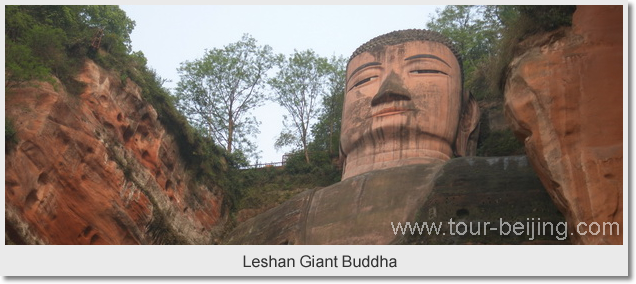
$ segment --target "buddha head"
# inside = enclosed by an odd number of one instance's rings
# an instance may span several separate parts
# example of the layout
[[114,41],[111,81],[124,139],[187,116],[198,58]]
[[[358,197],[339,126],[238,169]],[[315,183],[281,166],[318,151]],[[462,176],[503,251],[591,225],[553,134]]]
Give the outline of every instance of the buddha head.
[[471,95],[463,90],[462,65],[460,56],[447,38],[436,32],[425,30],[403,30],[389,33],[372,39],[358,48],[352,55],[347,66],[340,146],[341,157],[344,161],[343,179],[374,170],[412,164],[422,164],[443,162],[455,156],[465,156],[474,154],[478,129],[479,109]]

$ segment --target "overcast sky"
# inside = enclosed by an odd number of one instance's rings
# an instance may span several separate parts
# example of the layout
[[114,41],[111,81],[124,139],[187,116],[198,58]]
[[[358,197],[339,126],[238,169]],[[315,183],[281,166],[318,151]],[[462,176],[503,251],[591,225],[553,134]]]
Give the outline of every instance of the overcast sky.
[[[435,14],[435,9],[443,6],[347,6],[343,5],[333,6],[288,6],[278,5],[256,6],[156,6],[123,5],[119,7],[137,24],[131,36],[133,50],[143,52],[148,60],[148,65],[157,71],[160,77],[173,81],[164,85],[172,90],[179,80],[177,69],[181,62],[201,58],[205,49],[219,48],[238,41],[244,33],[248,33],[257,40],[259,45],[270,45],[276,53],[288,55],[293,53],[295,48],[300,51],[310,49],[325,57],[341,55],[348,58],[356,48],[373,37],[395,30],[414,28],[424,28],[430,16]],[[257,140],[258,150],[262,151],[260,162],[279,162],[286,149],[277,152],[274,148],[275,139],[282,129],[282,116],[286,111],[272,102],[252,112],[262,123]]]

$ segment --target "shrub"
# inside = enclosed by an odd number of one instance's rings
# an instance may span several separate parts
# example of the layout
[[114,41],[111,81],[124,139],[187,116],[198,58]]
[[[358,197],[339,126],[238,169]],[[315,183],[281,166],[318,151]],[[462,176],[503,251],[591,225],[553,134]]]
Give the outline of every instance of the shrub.
[[512,131],[508,129],[501,131],[494,131],[489,134],[483,141],[481,145],[479,145],[477,152],[477,156],[500,156],[521,155],[525,154],[524,144],[519,141],[514,135]]
[[505,83],[507,68],[514,56],[524,51],[519,46],[520,42],[530,36],[537,33],[551,31],[564,26],[571,26],[572,16],[576,9],[576,6],[543,6],[533,5],[531,6],[514,6],[510,10],[514,16],[510,16],[503,31],[495,56],[488,59],[483,65],[477,76],[481,76],[481,79],[485,81],[491,92],[497,94],[497,97],[503,97],[503,91]]

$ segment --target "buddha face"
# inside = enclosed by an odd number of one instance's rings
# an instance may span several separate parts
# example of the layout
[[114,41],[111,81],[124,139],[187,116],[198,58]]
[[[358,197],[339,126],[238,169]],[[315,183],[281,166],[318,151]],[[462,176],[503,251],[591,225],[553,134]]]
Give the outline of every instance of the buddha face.
[[462,97],[461,82],[461,69],[453,52],[443,44],[430,41],[413,41],[400,44],[392,45],[359,54],[350,61],[347,70],[346,92],[344,101],[341,137],[341,152],[346,156],[344,178],[361,172],[386,167],[387,163],[397,160],[419,159],[446,160],[450,159],[453,153],[452,146],[455,141],[460,118]]

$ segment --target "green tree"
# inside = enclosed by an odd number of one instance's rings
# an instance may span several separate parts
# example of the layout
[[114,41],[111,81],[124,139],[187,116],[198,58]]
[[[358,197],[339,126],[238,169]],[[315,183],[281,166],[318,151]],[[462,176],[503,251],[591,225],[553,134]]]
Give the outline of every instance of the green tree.
[[302,149],[304,153],[306,162],[310,163],[310,159],[308,146],[310,141],[309,132],[311,125],[317,117],[320,111],[320,99],[325,95],[331,69],[328,59],[318,56],[314,51],[310,50],[299,52],[295,50],[294,54],[280,63],[280,68],[275,77],[271,79],[269,83],[275,94],[273,99],[287,110],[289,117],[285,114],[283,120],[284,128],[275,144],[277,148],[288,145],[293,145]]
[[506,71],[514,55],[519,49],[519,42],[528,36],[539,32],[548,31],[571,24],[572,13],[576,10],[576,6],[540,6],[536,5],[526,6],[503,5],[491,6],[474,6],[452,5],[436,11],[437,15],[433,16],[427,24],[427,28],[434,30],[450,38],[458,48],[463,60],[464,74],[464,88],[471,91],[478,100],[489,102],[483,105],[480,134],[477,151],[478,155],[513,155],[523,152],[523,145],[517,142],[510,130],[490,129],[488,115],[490,111],[501,112],[503,108],[503,87],[505,83]]
[[[7,6],[5,12],[5,23],[6,27],[5,40],[5,88],[9,88],[18,86],[25,82],[32,80],[48,81],[52,82],[51,73],[51,58],[48,56],[56,57],[61,51],[61,47],[54,35],[48,36],[51,30],[59,36],[64,36],[59,34],[60,30],[49,27],[40,23],[29,13],[21,7],[15,6]],[[55,41],[50,42],[51,38]]]
[[126,57],[130,51],[130,34],[134,27],[135,22],[127,18],[125,13],[116,6],[64,6],[54,5],[26,6],[5,6],[5,74],[5,87],[13,87],[30,80],[51,80],[50,75],[56,75],[68,88],[74,83],[73,74],[77,71],[82,59],[86,57],[89,44],[96,28],[101,27],[105,28],[106,35],[111,39],[108,52],[116,51],[120,61],[125,61]]
[[105,37],[109,36],[113,37],[113,45],[117,46],[110,47],[111,49],[121,46],[125,47],[125,53],[129,53],[131,50],[131,41],[130,36],[135,26],[135,22],[127,17],[126,13],[117,6],[101,5],[91,5],[86,7],[79,13],[83,20],[91,29],[100,28],[104,28]]
[[438,32],[448,37],[458,49],[462,57],[463,65],[463,74],[466,79],[465,85],[469,86],[472,84],[471,75],[483,61],[494,54],[500,37],[503,26],[500,17],[502,9],[497,6],[477,5],[449,5],[442,9],[437,9],[437,15],[432,17],[426,25],[428,29]]
[[328,93],[323,97],[322,104],[322,110],[317,123],[313,125],[312,132],[314,139],[311,144],[312,148],[319,151],[327,151],[331,157],[338,154],[343,102],[344,103],[346,66],[347,60],[343,56],[337,57],[333,56],[330,60],[330,65],[331,71],[328,77]]
[[192,124],[220,144],[230,153],[237,149],[254,155],[255,149],[248,136],[258,133],[258,122],[255,117],[250,116],[250,110],[261,105],[265,97],[264,89],[267,78],[267,72],[274,66],[276,58],[269,46],[258,46],[256,40],[245,33],[240,41],[228,45],[219,49],[208,50],[201,59],[183,62],[178,70],[180,77],[176,90],[178,102],[177,106],[188,118]]
[[563,6],[549,5],[545,6],[533,5],[527,6],[505,5],[477,5],[473,6],[459,5],[449,5],[442,9],[437,9],[437,15],[432,16],[430,21],[426,24],[427,28],[441,33],[449,38],[455,44],[463,58],[465,88],[471,90],[477,99],[491,98],[496,99],[502,96],[500,88],[502,71],[512,58],[513,50],[517,43],[528,35],[544,31],[548,31],[571,24],[572,13],[576,10],[576,6]]
[[33,56],[30,48],[26,45],[12,42],[8,40],[5,40],[5,51],[6,55],[5,62],[5,88],[10,88],[15,87],[31,80],[50,80],[50,69],[43,65],[37,57]]

